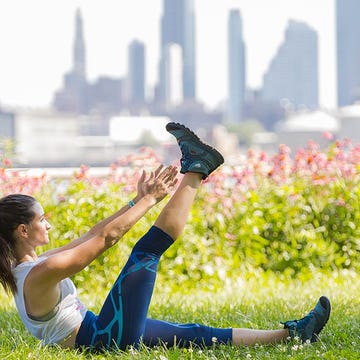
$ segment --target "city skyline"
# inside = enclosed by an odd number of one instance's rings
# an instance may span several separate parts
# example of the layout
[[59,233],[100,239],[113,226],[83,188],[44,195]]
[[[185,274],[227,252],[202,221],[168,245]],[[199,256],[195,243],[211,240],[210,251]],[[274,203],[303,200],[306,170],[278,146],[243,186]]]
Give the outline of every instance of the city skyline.
[[[125,76],[127,69],[127,47],[135,39],[145,43],[147,56],[147,86],[154,87],[158,79],[157,71],[159,58],[160,26],[159,22],[162,14],[162,1],[152,1],[151,6],[144,0],[135,0],[126,4],[118,4],[113,1],[104,1],[101,6],[80,1],[69,4],[57,4],[52,10],[44,0],[32,0],[30,8],[26,12],[27,3],[21,3],[23,12],[14,9],[20,2],[15,0],[0,2],[0,40],[3,55],[0,61],[0,104],[43,106],[50,103],[55,90],[60,87],[63,74],[71,68],[71,54],[74,38],[74,26],[73,21],[76,8],[81,8],[84,22],[84,36],[87,52],[87,77],[92,80],[101,75]],[[225,1],[211,0],[198,0],[195,5],[197,52],[197,98],[210,106],[214,106],[227,98],[227,23],[228,13],[231,8],[239,8],[242,14],[244,30],[244,40],[247,50],[247,85],[251,88],[262,86],[262,78],[278,48],[282,43],[287,23],[291,18],[305,22],[319,33],[320,75],[320,106],[333,107],[335,97],[334,0],[318,0],[315,4],[310,1],[291,0],[293,15],[288,9],[284,0],[275,0],[271,2],[276,12],[270,17],[268,2],[264,0]],[[28,15],[39,11],[42,6],[41,16],[37,18]],[[276,11],[276,5],[282,4],[286,7]],[[18,20],[15,25],[5,20],[14,19]],[[258,38],[254,37],[253,29],[258,29]],[[270,39],[263,36],[267,33],[272,34]],[[304,18],[306,12],[304,8],[308,9],[308,18]],[[126,18],[135,20],[125,23]],[[258,24],[254,24],[254,13]],[[138,9],[144,10],[137,14]],[[262,25],[258,26],[260,20]]]

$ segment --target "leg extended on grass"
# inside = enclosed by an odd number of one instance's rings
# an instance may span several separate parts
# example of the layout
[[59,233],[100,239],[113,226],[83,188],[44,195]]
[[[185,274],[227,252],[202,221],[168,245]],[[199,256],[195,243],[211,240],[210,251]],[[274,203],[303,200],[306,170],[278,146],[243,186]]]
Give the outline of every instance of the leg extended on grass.
[[232,344],[236,346],[251,346],[257,344],[274,344],[298,337],[301,342],[316,342],[319,334],[328,320],[330,313],[330,301],[323,295],[312,310],[304,317],[299,320],[291,320],[284,323],[284,329],[272,330],[241,328],[216,328],[194,323],[184,324],[178,324],[170,322],[152,319],[147,319],[144,337],[144,344],[151,346],[161,344],[168,346],[187,346],[191,343],[196,345],[209,347],[215,344]]

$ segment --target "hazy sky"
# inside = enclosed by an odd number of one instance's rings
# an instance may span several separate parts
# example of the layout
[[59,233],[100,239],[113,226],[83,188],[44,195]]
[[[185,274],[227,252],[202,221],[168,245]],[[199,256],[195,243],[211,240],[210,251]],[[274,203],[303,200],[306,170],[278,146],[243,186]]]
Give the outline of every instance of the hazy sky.
[[[50,104],[54,91],[61,87],[63,74],[71,68],[74,31],[74,19],[76,8],[81,8],[83,16],[87,56],[87,73],[90,80],[96,79],[99,75],[124,76],[127,71],[127,47],[134,38],[146,43],[147,65],[147,82],[150,90],[156,82],[159,53],[160,29],[160,19],[162,12],[162,0],[0,0],[0,105],[45,106]],[[195,0],[197,63],[197,97],[211,107],[217,105],[227,97],[227,29],[228,11],[232,8],[240,8],[243,20],[244,39],[246,44],[247,84],[251,87],[261,87],[262,77],[283,39],[284,33],[289,19],[303,21],[316,30],[319,37],[320,101],[322,106],[330,108],[335,107],[335,55],[334,0]]]

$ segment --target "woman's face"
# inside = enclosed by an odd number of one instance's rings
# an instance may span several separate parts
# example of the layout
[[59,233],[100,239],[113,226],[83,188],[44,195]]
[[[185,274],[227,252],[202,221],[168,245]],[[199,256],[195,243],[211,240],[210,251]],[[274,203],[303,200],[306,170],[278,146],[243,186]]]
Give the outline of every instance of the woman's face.
[[44,211],[42,207],[39,203],[36,203],[33,208],[35,216],[29,225],[27,225],[28,237],[35,246],[41,245],[45,245],[49,243],[48,231],[50,230],[51,226],[45,217]]

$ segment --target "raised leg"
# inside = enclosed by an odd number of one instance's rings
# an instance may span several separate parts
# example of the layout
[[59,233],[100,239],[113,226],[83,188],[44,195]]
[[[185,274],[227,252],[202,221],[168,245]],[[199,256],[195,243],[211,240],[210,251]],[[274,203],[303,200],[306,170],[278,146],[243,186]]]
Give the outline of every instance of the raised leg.
[[176,136],[182,152],[182,165],[186,163],[186,167],[182,166],[182,171],[185,175],[175,192],[160,214],[153,227],[135,245],[130,257],[111,290],[98,316],[88,312],[80,328],[76,341],[78,346],[86,346],[96,348],[108,348],[114,346],[124,349],[130,345],[138,346],[144,333],[147,314],[153,290],[159,260],[164,251],[179,237],[186,223],[190,209],[201,181],[222,164],[223,158],[216,150],[205,144],[194,134],[182,125],[177,124],[170,129],[176,128]]
[[158,227],[171,236],[175,241],[182,232],[187,221],[190,210],[194,200],[202,178],[201,174],[195,173],[186,173],[183,178],[176,191],[160,213],[154,225]]

